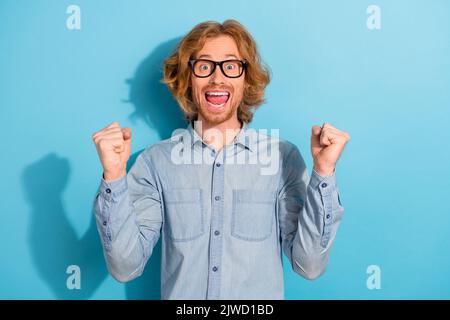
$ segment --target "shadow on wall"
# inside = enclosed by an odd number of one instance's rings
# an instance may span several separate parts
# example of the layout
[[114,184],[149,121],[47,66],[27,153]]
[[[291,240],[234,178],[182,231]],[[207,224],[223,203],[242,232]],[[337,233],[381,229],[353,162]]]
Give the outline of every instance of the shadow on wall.
[[[87,299],[92,295],[107,275],[106,267],[103,261],[102,249],[100,243],[93,214],[91,211],[90,227],[82,238],[78,237],[67,216],[63,203],[62,197],[69,180],[70,172],[70,165],[67,159],[59,157],[54,153],[50,153],[25,168],[22,175],[22,183],[25,193],[25,197],[31,207],[31,214],[28,238],[33,262],[40,276],[48,284],[57,299]],[[81,290],[69,290],[66,285],[67,277],[66,270],[69,265],[79,265],[81,272]]]
[[[62,194],[69,181],[70,171],[70,164],[68,159],[60,157],[54,153],[49,153],[37,161],[27,166],[22,173],[22,183],[25,197],[31,207],[31,216],[28,237],[32,258],[40,277],[44,280],[58,299],[89,299],[94,293],[108,274],[92,210],[89,214],[91,215],[89,230],[79,239],[67,216],[62,199]],[[181,38],[177,38],[158,45],[139,65],[132,79],[126,80],[130,87],[129,99],[125,101],[133,104],[135,110],[130,116],[131,120],[141,119],[159,134],[160,139],[170,138],[173,129],[186,127],[186,122],[176,102],[165,85],[161,82],[163,61],[175,47]],[[160,240],[155,248],[142,276],[126,284],[126,299],[160,299],[160,279],[161,247]],[[69,290],[66,286],[67,277],[66,268],[70,265],[78,265],[81,270],[81,290]],[[128,171],[142,150],[131,155],[127,165]],[[86,199],[92,203],[95,195],[90,199]]]
[[149,56],[140,63],[132,79],[125,80],[130,85],[129,98],[125,101],[133,104],[135,110],[130,116],[131,121],[138,118],[148,124],[150,128],[156,131],[161,139],[170,138],[173,131],[178,128],[185,128],[187,124],[179,107],[166,85],[161,82],[163,75],[163,60],[168,57],[181,39],[180,37],[163,43],[154,49]]

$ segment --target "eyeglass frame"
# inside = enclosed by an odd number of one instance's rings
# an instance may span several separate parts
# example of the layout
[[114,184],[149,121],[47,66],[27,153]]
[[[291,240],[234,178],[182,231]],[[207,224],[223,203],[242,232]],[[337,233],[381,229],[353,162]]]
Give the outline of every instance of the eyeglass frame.
[[[210,77],[215,71],[218,64],[222,73],[222,74],[228,78],[237,78],[241,77],[246,69],[248,64],[247,60],[231,59],[229,59],[221,61],[215,61],[207,59],[201,59],[190,59],[188,62],[194,75],[195,76],[199,78],[205,78]],[[223,69],[223,64],[232,61],[238,61],[243,64],[242,65],[242,69],[241,73],[237,76],[227,76]],[[199,76],[195,73],[194,68],[194,64],[198,61],[205,61],[209,62],[213,64],[213,66],[212,70],[210,74],[206,76]]]

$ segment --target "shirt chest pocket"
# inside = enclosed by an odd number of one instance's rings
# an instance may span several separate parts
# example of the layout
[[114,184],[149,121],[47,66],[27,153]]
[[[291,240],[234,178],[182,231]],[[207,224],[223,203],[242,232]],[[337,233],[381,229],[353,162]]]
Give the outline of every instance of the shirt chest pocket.
[[172,189],[164,192],[165,220],[166,230],[170,238],[175,241],[189,241],[199,237],[204,233],[204,215],[202,201],[203,195],[201,189]]
[[271,235],[275,217],[275,192],[258,190],[242,189],[240,190],[233,190],[233,198],[231,224],[231,233],[233,237],[249,241],[261,241],[266,239]]

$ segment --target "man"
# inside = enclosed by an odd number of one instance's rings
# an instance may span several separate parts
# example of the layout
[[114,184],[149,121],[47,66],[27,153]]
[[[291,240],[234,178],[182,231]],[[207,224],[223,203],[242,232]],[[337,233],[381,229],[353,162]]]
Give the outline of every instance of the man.
[[104,170],[100,188],[94,203],[98,227],[109,271],[120,282],[129,281],[141,275],[156,243],[162,236],[161,290],[163,299],[284,299],[282,252],[287,255],[294,271],[308,279],[315,279],[323,273],[328,262],[333,241],[343,213],[335,178],[335,166],[349,138],[348,134],[328,124],[312,126],[311,145],[314,166],[310,179],[301,154],[294,144],[259,133],[248,127],[254,111],[264,100],[264,89],[269,82],[269,74],[261,64],[254,40],[244,27],[232,19],[223,23],[207,22],[198,25],[184,37],[170,57],[165,60],[164,79],[189,121],[188,130],[182,130],[168,139],[149,147],[138,156],[134,165],[126,174],[126,165],[131,150],[131,128],[122,128],[115,122],[94,134],[93,138]]

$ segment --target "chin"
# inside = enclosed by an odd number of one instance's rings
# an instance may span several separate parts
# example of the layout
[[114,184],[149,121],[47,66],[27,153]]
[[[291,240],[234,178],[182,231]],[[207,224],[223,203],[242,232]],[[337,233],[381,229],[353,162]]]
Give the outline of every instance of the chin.
[[217,125],[222,123],[232,118],[233,114],[233,113],[230,107],[229,109],[224,108],[223,110],[217,111],[210,111],[209,107],[202,106],[199,112],[202,117],[208,124],[213,125]]

